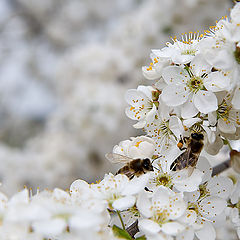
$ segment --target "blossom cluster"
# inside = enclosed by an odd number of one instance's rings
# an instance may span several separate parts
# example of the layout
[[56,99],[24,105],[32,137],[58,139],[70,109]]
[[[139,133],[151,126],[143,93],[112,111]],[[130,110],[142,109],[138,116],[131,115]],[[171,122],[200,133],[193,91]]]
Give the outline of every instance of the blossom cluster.
[[[39,191],[34,195],[31,190],[25,189],[8,199],[2,192],[0,196],[0,239],[34,239],[39,240],[48,239],[55,240],[72,239],[108,239],[191,240],[195,238],[213,240],[217,238],[216,228],[225,224],[226,220],[230,219],[240,237],[240,181],[239,176],[229,177],[213,176],[213,169],[207,159],[203,156],[199,145],[203,146],[203,150],[211,154],[217,154],[224,144],[230,145],[230,140],[238,140],[240,127],[240,88],[239,84],[240,58],[240,2],[231,10],[230,19],[224,18],[203,34],[195,33],[184,34],[181,41],[176,38],[163,49],[153,49],[151,55],[152,63],[148,66],[143,67],[143,75],[152,82],[151,86],[140,86],[136,89],[129,89],[126,94],[126,100],[130,105],[126,110],[126,115],[137,122],[134,127],[145,131],[146,135],[135,137],[121,142],[113,148],[113,152],[106,157],[113,162],[125,163],[115,176],[111,173],[105,175],[103,179],[91,184],[81,180],[77,180],[72,183],[69,190],[64,191],[59,189]],[[180,169],[176,169],[176,160],[189,161],[196,158],[196,164],[190,164]],[[190,144],[193,134],[201,135],[197,146],[198,152]],[[231,151],[235,159],[235,167],[239,163],[240,153]],[[134,161],[135,165],[130,165]]]
[[224,18],[217,22],[216,26],[210,27],[210,29],[203,34],[196,32],[182,35],[182,39],[173,38],[173,43],[167,43],[167,47],[160,49],[153,49],[150,56],[152,61],[149,66],[143,67],[143,75],[148,79],[152,81],[152,86],[140,86],[136,89],[127,90],[126,101],[131,105],[126,110],[127,117],[138,121],[134,126],[136,128],[143,128],[147,133],[147,135],[154,139],[157,145],[155,150],[159,153],[162,154],[168,150],[170,146],[177,144],[181,136],[189,135],[190,132],[199,132],[203,133],[206,141],[206,151],[211,154],[217,154],[223,145],[221,139],[229,140],[233,139],[235,140],[239,139],[240,115],[240,90],[239,82],[240,60],[240,29],[239,4],[237,4],[231,12],[231,19]]

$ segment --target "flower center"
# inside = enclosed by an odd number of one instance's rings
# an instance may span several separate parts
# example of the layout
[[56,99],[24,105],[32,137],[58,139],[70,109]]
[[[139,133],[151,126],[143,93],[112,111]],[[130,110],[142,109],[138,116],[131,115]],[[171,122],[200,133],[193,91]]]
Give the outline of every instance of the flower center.
[[128,209],[128,211],[135,217],[140,217],[140,214],[136,206],[134,206]]
[[164,121],[159,125],[158,134],[159,136],[160,134],[160,133],[164,135],[168,135],[171,134],[171,129],[170,131],[168,122]]
[[238,64],[240,64],[240,47],[236,47],[236,49],[234,53],[235,58]]
[[198,90],[203,89],[203,81],[201,77],[193,76],[189,79],[189,80],[187,84],[187,85],[192,92],[196,93]]
[[223,119],[224,121],[228,121],[227,118],[228,120],[230,109],[231,111],[232,106],[227,104],[227,103],[224,99],[223,101],[219,107],[217,111],[217,117]]
[[198,198],[201,198],[206,196],[210,193],[209,192],[207,189],[205,184],[199,186],[200,193],[200,197]]
[[166,209],[164,210],[156,210],[154,216],[153,215],[153,220],[159,224],[160,225],[161,225],[167,222],[169,217],[169,214],[167,210]]
[[156,186],[160,186],[160,185],[171,188],[173,184],[172,183],[171,177],[168,174],[164,173],[160,175],[158,175],[155,179],[154,177],[154,181],[156,185]]
[[196,50],[194,49],[186,49],[188,50],[183,50],[181,53],[181,55],[191,55],[195,56],[196,52]]
[[198,216],[199,212],[198,205],[195,203],[189,203],[188,208],[190,210],[191,210],[195,211]]

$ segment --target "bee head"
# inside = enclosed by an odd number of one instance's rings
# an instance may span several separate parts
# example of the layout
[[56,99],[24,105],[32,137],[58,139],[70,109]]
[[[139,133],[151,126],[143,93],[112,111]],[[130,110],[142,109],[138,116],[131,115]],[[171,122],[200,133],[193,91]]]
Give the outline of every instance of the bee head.
[[201,133],[192,133],[191,136],[192,138],[199,141],[199,140],[203,140],[204,138],[203,134]]
[[145,170],[149,171],[153,171],[153,167],[151,163],[150,159],[146,158],[147,159],[143,159],[143,164],[142,165]]

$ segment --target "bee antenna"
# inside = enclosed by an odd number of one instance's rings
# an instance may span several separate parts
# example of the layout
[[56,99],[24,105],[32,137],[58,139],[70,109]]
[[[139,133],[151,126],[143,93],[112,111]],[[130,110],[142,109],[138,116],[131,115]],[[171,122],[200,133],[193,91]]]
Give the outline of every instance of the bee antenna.
[[156,160],[161,158],[162,156],[161,154],[160,156],[152,160],[152,163]]
[[173,170],[177,164],[177,162],[169,169],[172,170]]
[[161,170],[157,168],[158,167],[152,166],[154,168],[159,171]]

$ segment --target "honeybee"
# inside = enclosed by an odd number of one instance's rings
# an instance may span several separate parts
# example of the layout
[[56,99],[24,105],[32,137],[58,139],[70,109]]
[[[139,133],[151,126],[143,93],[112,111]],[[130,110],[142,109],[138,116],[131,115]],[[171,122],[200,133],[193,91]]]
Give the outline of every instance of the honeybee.
[[[171,168],[174,172],[175,171],[190,167],[192,170],[193,172],[193,170],[196,165],[200,154],[202,150],[204,145],[203,140],[204,142],[204,136],[202,133],[198,133],[194,132],[196,133],[191,133],[191,136],[189,137],[185,137],[179,141],[178,146],[180,149],[181,150],[187,149],[172,163]],[[184,142],[185,143],[187,147],[186,148],[182,147],[184,146]]]
[[105,155],[108,160],[113,163],[124,163],[125,165],[121,168],[120,168],[116,174],[124,174],[130,179],[131,179],[135,176],[139,176],[153,170],[152,162],[148,158],[144,159],[134,159],[118,154],[113,153],[109,153]]

